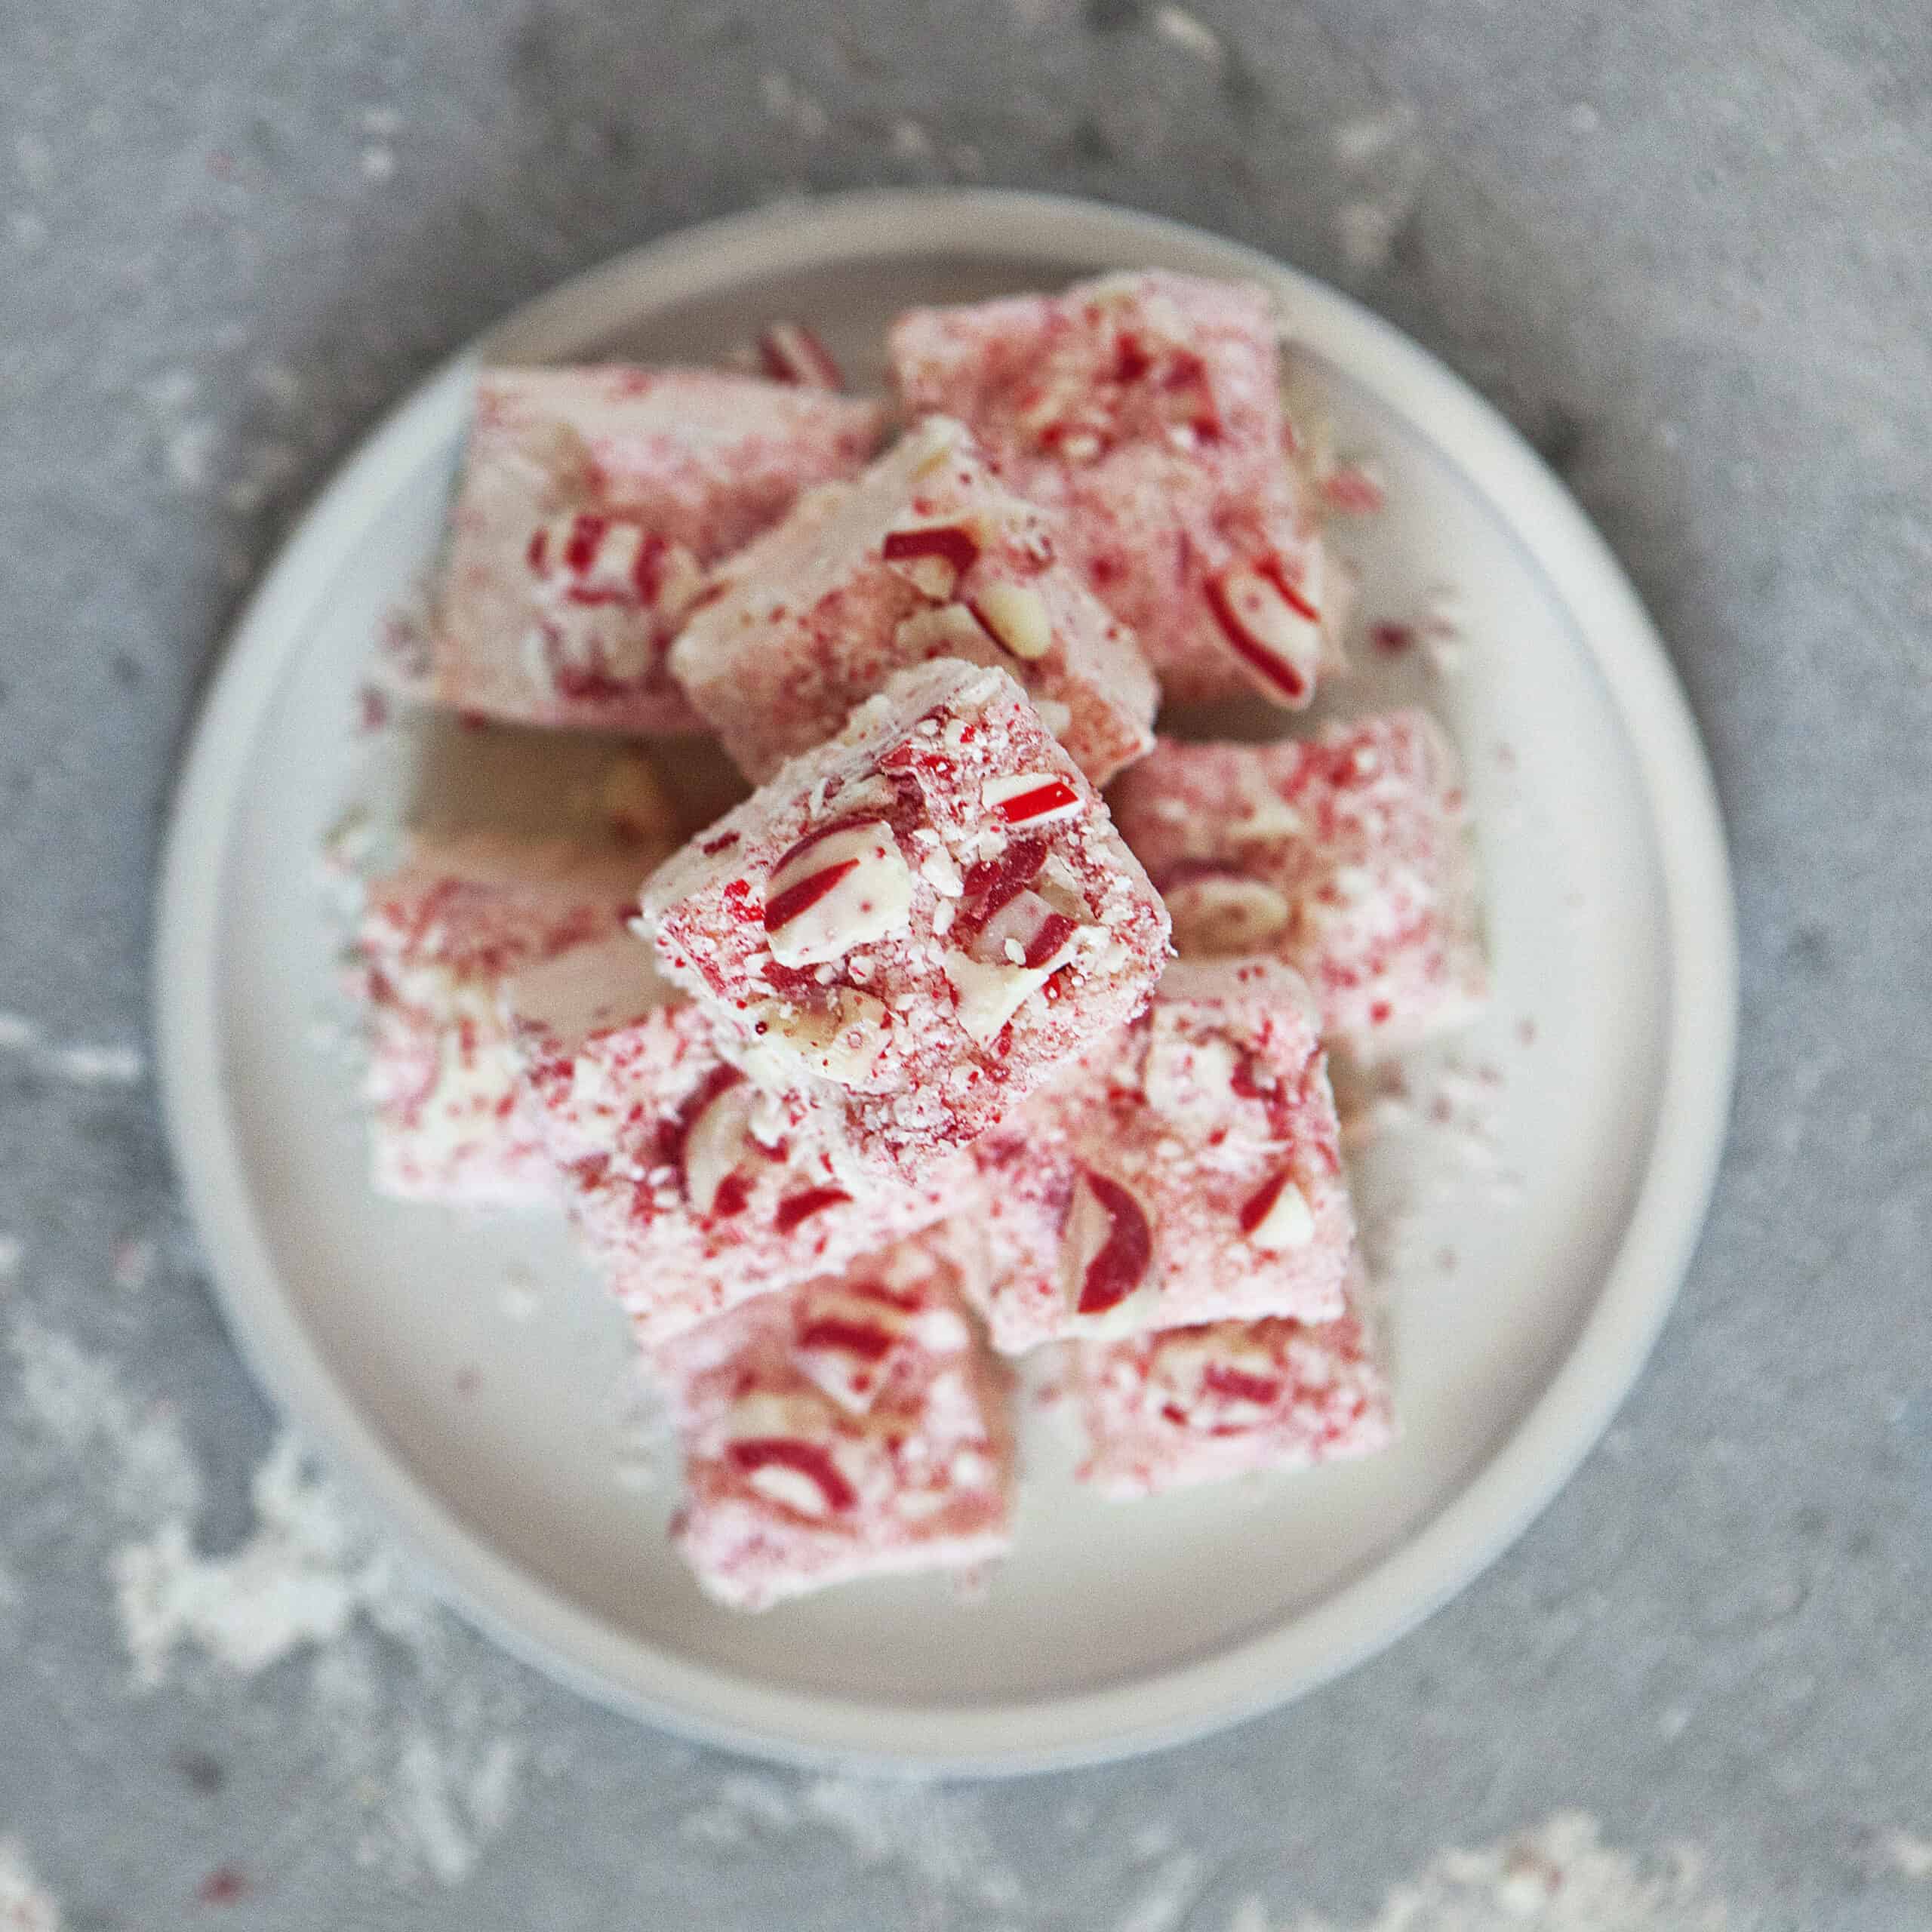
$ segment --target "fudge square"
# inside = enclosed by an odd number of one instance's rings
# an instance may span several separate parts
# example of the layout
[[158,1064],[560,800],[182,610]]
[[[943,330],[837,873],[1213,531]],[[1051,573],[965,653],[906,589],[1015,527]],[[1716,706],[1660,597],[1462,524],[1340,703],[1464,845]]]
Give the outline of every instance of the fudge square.
[[1265,1470],[1297,1469],[1372,1453],[1388,1445],[1395,1433],[1388,1374],[1364,1311],[1360,1270],[1352,1275],[1348,1311],[1335,1321],[1312,1324],[1284,1318],[1181,1327],[1076,1348],[1073,1386],[1090,1452],[1078,1475],[1109,1496],[1131,1498]]
[[646,734],[703,729],[663,661],[669,641],[703,589],[706,569],[777,520],[803,489],[857,470],[876,445],[883,417],[877,405],[718,371],[611,366],[491,369],[481,374],[431,632],[431,691],[438,702],[515,722]]
[[668,1382],[684,1455],[686,1499],[673,1522],[673,1537],[706,1592],[728,1604],[751,1610],[854,1577],[977,1565],[1008,1547],[1013,1461],[1002,1380],[968,1321],[943,1236],[897,1244],[834,1277],[751,1303],[658,1353],[655,1366]]
[[938,1164],[921,1183],[885,1180],[861,1169],[844,1144],[842,1116],[806,1095],[767,1093],[719,1057],[705,1016],[656,973],[650,948],[627,933],[530,968],[506,986],[503,1003],[531,1119],[558,1174],[561,1192],[576,1231],[647,1345],[653,1346],[746,1300],[830,1272],[945,1215],[970,1176]]
[[814,1093],[837,1103],[854,1150],[880,1170],[921,1176],[937,1157],[983,1131],[1080,1049],[1113,1034],[1146,1003],[1168,952],[1168,918],[1140,866],[1115,832],[1105,807],[1004,670],[946,659],[897,674],[881,694],[857,709],[838,737],[786,764],[759,792],[669,861],[646,883],[640,929],[653,931],[661,965],[715,1020],[722,1052],[765,1086]]
[[1361,1057],[1373,1059],[1465,1022],[1483,1004],[1487,984],[1463,783],[1453,746],[1426,713],[1402,710],[1333,725],[1312,741],[1250,745],[1163,743],[1118,788],[1112,801],[1123,832],[1163,890],[1183,955],[1275,954],[1297,968],[1315,989],[1327,1035]]
[[379,1192],[411,1200],[512,1204],[550,1198],[555,1177],[540,1135],[518,1098],[515,1065],[498,1004],[504,981],[527,965],[560,958],[624,933],[639,878],[657,854],[476,832],[451,838],[420,837],[400,868],[371,884],[358,932],[355,983],[369,1017],[372,1181]]
[[915,428],[854,484],[830,484],[805,496],[780,524],[722,566],[713,580],[723,590],[694,614],[670,654],[671,670],[748,777],[759,783],[788,758],[834,736],[854,705],[880,690],[894,670],[943,656],[998,665],[1018,679],[1076,763],[1096,785],[1149,749],[1158,689],[1133,636],[1058,557],[1050,519],[995,481],[960,425],[935,417]]
[[940,411],[965,422],[1015,490],[1063,515],[1066,551],[1109,608],[1134,627],[1170,702],[1193,702],[1255,692],[1291,709],[1307,704],[1321,675],[1338,666],[1346,584],[1325,556],[1311,491],[1290,455],[1294,438],[1282,408],[1276,321],[1269,295],[1258,287],[1161,272],[1105,277],[1055,295],[1025,294],[969,306],[909,311],[892,328],[889,354],[897,386],[914,412]]
[[1285,1315],[1318,1321],[1340,1315],[1355,1223],[1339,1161],[1337,1119],[1309,995],[1294,974],[1272,961],[1177,962],[1166,973],[1149,1009],[1123,1034],[1100,1043],[971,1149],[983,1183],[982,1268],[970,1282],[1000,1349],[1012,1354],[1067,1337],[1108,1336],[1206,1321]]

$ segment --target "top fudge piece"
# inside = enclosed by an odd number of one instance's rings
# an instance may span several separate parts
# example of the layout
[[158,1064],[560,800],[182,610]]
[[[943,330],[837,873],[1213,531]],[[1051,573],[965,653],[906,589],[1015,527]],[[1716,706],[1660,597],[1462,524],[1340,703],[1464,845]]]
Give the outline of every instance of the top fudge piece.
[[941,1236],[900,1243],[833,1278],[752,1303],[660,1352],[653,1364],[667,1383],[684,1453],[687,1497],[672,1534],[708,1593],[749,1610],[854,1577],[973,1565],[1002,1553],[1008,1541],[1011,1453],[1000,1380],[961,1309],[956,1272]]
[[1149,748],[1158,690],[1131,634],[1061,562],[1049,518],[995,482],[961,426],[937,417],[918,426],[854,483],[829,485],[807,495],[777,527],[724,565],[712,580],[723,589],[694,614],[670,654],[672,671],[749,778],[761,783],[786,758],[833,736],[854,705],[878,691],[895,670],[940,656],[1001,666],[1020,681],[1081,769],[1097,785]]
[[1297,968],[1316,992],[1326,1033],[1364,1059],[1400,1049],[1472,1017],[1486,996],[1475,875],[1467,835],[1466,796],[1455,752],[1440,728],[1424,712],[1404,710],[1332,726],[1312,742],[1257,744],[1161,743],[1118,787],[1113,801],[1122,832],[1164,893],[1183,955],[1274,954]]
[[540,961],[555,960],[623,934],[639,878],[651,858],[553,841],[476,834],[453,838],[420,838],[405,864],[370,886],[358,937],[360,989],[370,1014],[373,1182],[380,1192],[408,1199],[506,1204],[547,1198],[554,1190],[554,1168],[517,1094],[515,1064],[499,1011],[500,992],[509,977]]
[[1014,1354],[1061,1337],[1115,1335],[1188,1324],[1282,1315],[1319,1321],[1340,1315],[1355,1227],[1340,1164],[1337,1115],[1308,990],[1294,973],[1271,961],[1177,962],[1168,968],[1150,1008],[1123,1035],[1096,1046],[971,1149],[985,1184],[983,1273],[971,1284],[985,1307],[996,1346]]
[[894,1239],[934,1223],[951,1209],[971,1177],[943,1164],[920,1185],[882,1179],[860,1168],[844,1143],[841,1115],[804,1095],[765,1093],[718,1055],[705,1017],[654,972],[651,949],[629,933],[532,968],[510,981],[503,998],[532,1119],[554,1162],[572,1223],[647,1346],[654,1346],[744,1301],[835,1270]]
[[1308,703],[1320,675],[1338,665],[1343,583],[1326,560],[1309,492],[1293,463],[1281,395],[1275,318],[1266,291],[1251,285],[1151,272],[1106,278],[1051,296],[1030,294],[960,308],[914,310],[899,318],[890,334],[890,355],[898,386],[913,411],[943,412],[968,424],[1014,488],[1063,515],[1066,551],[1109,608],[1134,627],[1170,701],[1193,702],[1256,691],[1289,708]]
[[642,909],[663,966],[713,1017],[722,1050],[767,1086],[811,1089],[838,1103],[860,1156],[882,1168],[917,1174],[938,1154],[974,1138],[1078,1051],[1118,1029],[1145,1004],[1168,951],[1168,921],[1141,868],[1114,832],[1105,808],[1009,675],[991,668],[945,659],[899,674],[829,742],[786,764],[762,789],[664,865],[645,885]]
[[663,661],[669,641],[703,588],[706,569],[776,521],[804,488],[855,472],[876,445],[883,417],[878,405],[718,371],[609,367],[486,370],[481,376],[431,641],[431,691],[438,701],[516,722],[647,734],[703,729]]
[[1080,1347],[1076,1354],[1075,1384],[1091,1453],[1079,1475],[1111,1497],[1131,1498],[1266,1470],[1298,1469],[1383,1449],[1394,1437],[1388,1373],[1364,1311],[1364,1281],[1358,1268],[1352,1273],[1347,1312],[1335,1321],[1312,1324],[1284,1319],[1189,1327]]

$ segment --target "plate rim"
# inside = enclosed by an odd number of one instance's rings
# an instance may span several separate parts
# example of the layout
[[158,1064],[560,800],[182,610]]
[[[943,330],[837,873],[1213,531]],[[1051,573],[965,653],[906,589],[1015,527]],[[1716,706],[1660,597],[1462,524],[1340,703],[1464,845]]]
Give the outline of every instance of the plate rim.
[[[1094,201],[1043,192],[944,189],[867,190],[766,207],[677,230],[590,269],[528,302],[441,364],[375,425],[321,486],[227,631],[189,731],[168,805],[154,908],[152,1001],[162,1115],[224,1324],[259,1388],[374,1507],[444,1601],[521,1659],[595,1701],[700,1742],[802,1765],[937,1776],[1018,1774],[1113,1760],[1180,1743],[1287,1703],[1387,1647],[1468,1586],[1516,1540],[1567,1482],[1635,1385],[1675,1300],[1704,1226],[1725,1142],[1736,1063],[1738,996],[1735,914],[1721,811],[1700,735],[1662,641],[1610,547],[1563,485],[1503,417],[1445,365],[1352,297],[1256,249],[1185,223]],[[1532,556],[1561,589],[1626,735],[1648,812],[1663,891],[1666,1008],[1654,1137],[1614,1255],[1566,1356],[1516,1424],[1458,1493],[1397,1546],[1315,1605],[1170,1669],[1076,1694],[978,1706],[864,1701],[778,1688],[734,1671],[685,1662],[580,1607],[501,1555],[417,1478],[352,1401],[285,1298],[246,1186],[223,1100],[217,934],[232,817],[257,734],[300,632],[290,621],[365,518],[360,506],[413,465],[477,361],[491,353],[536,352],[546,333],[622,324],[627,292],[648,274],[662,291],[701,282],[721,250],[774,268],[925,252],[1134,260],[1152,238],[1247,271],[1292,296],[1299,337],[1359,337],[1407,390],[1428,395],[1432,433],[1492,500],[1536,500]]]

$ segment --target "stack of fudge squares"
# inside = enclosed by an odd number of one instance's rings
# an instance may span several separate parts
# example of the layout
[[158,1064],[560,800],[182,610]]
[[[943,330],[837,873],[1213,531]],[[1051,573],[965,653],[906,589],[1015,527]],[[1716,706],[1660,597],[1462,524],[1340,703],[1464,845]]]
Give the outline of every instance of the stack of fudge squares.
[[1183,743],[1154,734],[1160,703],[1245,697],[1298,711],[1338,669],[1346,583],[1330,559],[1282,399],[1276,318],[1260,289],[1152,272],[899,318],[888,341],[898,411],[842,395],[831,357],[796,325],[767,332],[766,375],[609,367],[492,371],[482,376],[433,626],[432,694],[450,706],[525,724],[714,734],[755,791],[678,850],[671,806],[640,781],[604,841],[430,841],[371,891],[361,931],[377,1186],[403,1198],[480,1204],[558,1200],[626,1312],[679,1433],[685,1490],[673,1535],[710,1593],[749,1608],[860,1575],[979,1565],[1008,1546],[1016,1483],[1011,1360],[1049,1347],[1087,1440],[1083,1478],[1120,1497],[1365,1453],[1392,1435],[1391,1397],[1358,1253],[1327,1054],[1374,1060],[1463,1020],[1482,1000],[1484,974],[1460,782],[1447,741],[1420,712],[1385,714],[1268,743]]

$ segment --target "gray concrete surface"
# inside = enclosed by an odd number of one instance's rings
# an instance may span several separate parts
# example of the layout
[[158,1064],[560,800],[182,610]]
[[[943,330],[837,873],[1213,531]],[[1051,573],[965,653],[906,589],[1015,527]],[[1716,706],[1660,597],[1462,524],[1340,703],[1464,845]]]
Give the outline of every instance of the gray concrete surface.
[[[1924,5],[1698,0],[1595,9],[1506,0],[1203,0],[1184,18],[1140,0],[620,5],[616,0],[0,2],[0,1924],[32,1870],[70,1927],[1038,1927],[1223,1932],[1251,1890],[1275,1915],[1367,1923],[1446,1846],[1485,1844],[1575,1810],[1641,1875],[1688,1841],[1703,1876],[1571,1901],[1566,1925],[1689,1924],[1695,1899],[1772,1928],[1932,1925],[1932,29]],[[691,220],[801,189],[946,180],[1057,186],[1184,217],[1262,245],[1361,294],[1477,383],[1527,430],[1600,521],[1659,617],[1710,743],[1735,844],[1744,961],[1744,1051],[1734,1136],[1703,1252],[1654,1366],[1602,1450],[1507,1559],[1395,1651],[1294,1709],[1152,1761],[981,1790],[891,1795],[741,1766],[632,1727],[541,1683],[453,1625],[312,1654],[251,1672],[186,1662],[155,1690],[131,1684],[108,1566],[168,1483],[199,1481],[209,1547],[242,1539],[274,1420],[228,1349],[177,1204],[141,1053],[154,842],[182,731],[226,620],[285,523],[381,408],[475,329],[569,272]]]

